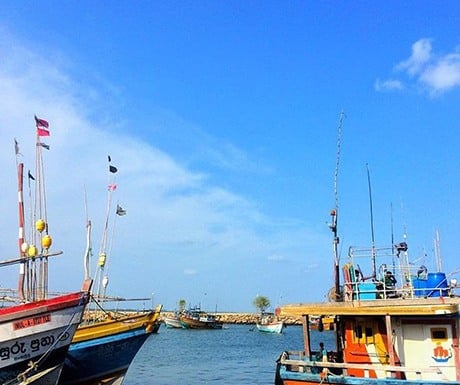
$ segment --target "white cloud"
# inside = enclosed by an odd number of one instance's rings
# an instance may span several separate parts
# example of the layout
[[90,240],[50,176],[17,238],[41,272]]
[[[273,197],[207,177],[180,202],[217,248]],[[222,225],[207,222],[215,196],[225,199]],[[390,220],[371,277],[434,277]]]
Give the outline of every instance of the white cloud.
[[187,268],[188,269],[184,269],[184,275],[196,275],[197,273],[195,269]]
[[[400,90],[412,87],[421,87],[422,91],[427,93],[431,96],[436,96],[460,86],[460,55],[457,48],[454,52],[443,55],[437,55],[433,53],[432,44],[432,39],[423,38],[419,40],[412,45],[412,52],[410,57],[395,66],[396,71],[408,75],[407,86],[404,85],[403,80],[397,79],[391,79],[382,81],[378,78],[374,85],[375,90],[379,92],[384,91]],[[415,83],[410,82],[415,81]]]
[[434,94],[441,93],[450,89],[460,86],[460,54],[450,54],[441,58],[434,64],[427,67],[420,76],[420,81],[427,86],[431,93]]
[[412,53],[410,57],[406,60],[401,62],[396,66],[396,70],[407,71],[409,75],[413,76],[418,74],[422,71],[424,66],[430,61],[432,48],[431,43],[431,39],[424,38],[419,40],[412,45]]
[[270,255],[268,258],[269,261],[276,261],[276,262],[285,260],[285,257],[281,255],[277,254],[272,254],[274,255]]
[[376,79],[374,86],[375,90],[380,92],[381,91],[387,91],[402,90],[405,88],[404,87],[401,81],[397,80],[390,79],[383,81],[379,80],[381,79]]
[[[107,270],[111,276],[110,295],[143,297],[155,290],[157,300],[173,303],[180,297],[203,291],[212,276],[217,288],[225,285],[224,292],[239,282],[238,274],[242,263],[269,255],[300,255],[305,251],[305,239],[316,238],[303,224],[296,223],[295,232],[290,221],[286,226],[280,219],[268,218],[257,209],[257,205],[236,192],[211,182],[208,169],[195,167],[193,171],[181,162],[175,154],[165,152],[148,142],[132,135],[124,122],[110,120],[110,110],[118,109],[105,94],[110,94],[117,86],[106,86],[107,82],[86,84],[87,77],[75,81],[68,73],[63,59],[60,66],[17,44],[2,40],[0,44],[0,53],[9,60],[0,62],[0,115],[0,140],[4,147],[0,154],[0,181],[2,190],[0,231],[3,239],[1,252],[2,256],[13,257],[17,254],[17,195],[14,162],[13,137],[19,141],[26,168],[33,168],[35,141],[34,113],[50,122],[51,137],[45,139],[52,149],[44,153],[48,204],[48,220],[55,250],[64,250],[64,255],[53,260],[50,267],[50,290],[69,291],[80,287],[83,277],[82,257],[85,247],[85,226],[84,189],[88,199],[88,212],[93,224],[93,259],[97,258],[106,207],[108,153],[119,170],[116,175],[118,188],[112,198],[127,210],[127,215],[116,219],[116,229]],[[244,171],[256,165],[244,152],[230,144],[208,136],[208,140],[200,141],[199,153],[212,155],[213,161],[230,169],[235,163]],[[16,273],[11,273],[0,284],[5,287],[16,287]],[[263,285],[271,285],[262,278],[251,279],[252,290],[264,289]],[[224,306],[230,309],[244,302],[240,297],[232,296]],[[185,275],[197,280],[192,289],[181,281]],[[185,125],[179,118],[164,123],[170,133],[168,124]],[[208,151],[203,151],[205,143],[209,144]],[[176,132],[181,132],[181,126],[176,126]]]

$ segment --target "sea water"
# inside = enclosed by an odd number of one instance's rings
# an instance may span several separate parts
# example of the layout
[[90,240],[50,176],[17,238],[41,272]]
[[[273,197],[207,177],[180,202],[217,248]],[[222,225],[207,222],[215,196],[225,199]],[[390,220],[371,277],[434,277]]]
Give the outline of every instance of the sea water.
[[[290,350],[303,350],[302,326],[288,326],[281,335],[259,332],[254,325],[238,325],[228,324],[221,330],[207,330],[169,329],[162,325],[158,333],[150,336],[133,361],[123,384],[128,385],[229,385],[245,384],[258,385],[273,385],[275,376],[276,360],[283,351]],[[312,331],[311,336],[312,351],[318,349],[319,342],[323,341],[327,350],[334,350],[334,333],[329,331],[320,332]]]

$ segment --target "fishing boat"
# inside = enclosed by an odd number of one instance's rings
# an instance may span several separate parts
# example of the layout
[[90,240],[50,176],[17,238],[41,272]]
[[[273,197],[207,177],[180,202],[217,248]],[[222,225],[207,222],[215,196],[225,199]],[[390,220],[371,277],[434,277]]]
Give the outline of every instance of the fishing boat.
[[[41,192],[31,208],[31,213],[35,219],[38,212],[43,216],[36,220],[34,230],[30,229],[30,233],[26,238],[26,232],[23,197],[23,176],[24,164],[18,161],[20,155],[18,143],[15,139],[15,147],[18,176],[19,231],[19,257],[0,262],[0,267],[19,264],[18,294],[15,305],[0,308],[0,384],[46,384],[52,385],[57,383],[62,369],[64,360],[74,334],[82,318],[83,312],[88,301],[92,280],[85,280],[80,291],[52,297],[48,291],[48,271],[50,257],[60,256],[63,252],[52,252],[46,210],[43,178],[42,145],[41,137],[49,135],[49,125],[47,121],[35,117],[37,133],[36,151],[37,165],[34,190],[36,193]],[[32,175],[29,170],[29,183]]]
[[[329,302],[321,303],[290,304],[281,306],[281,316],[302,317],[304,350],[282,352],[276,364],[275,385],[304,385],[327,384],[362,385],[398,385],[421,384],[425,385],[460,384],[460,356],[459,343],[460,321],[460,299],[456,292],[457,280],[440,271],[430,272],[423,266],[418,267],[409,262],[407,241],[380,248],[375,246],[373,235],[371,248],[349,248],[347,263],[339,267],[337,225],[337,200],[332,212],[330,228],[333,233],[334,269],[335,283],[329,294]],[[309,316],[334,318],[334,343],[319,354],[311,346]],[[371,274],[363,275],[363,262],[368,261]],[[340,284],[340,269],[343,275],[343,285]]]
[[256,323],[256,327],[259,331],[269,333],[274,333],[281,334],[283,330],[284,326],[284,322],[274,315],[276,314],[268,313],[262,313],[259,322]]
[[[344,287],[348,287],[343,301],[324,303],[298,304],[281,306],[281,314],[290,317],[301,317],[303,321],[304,349],[300,351],[284,351],[277,362],[275,385],[335,384],[371,385],[424,384],[460,384],[460,355],[458,342],[460,313],[460,299],[455,293],[457,283],[455,279],[447,280],[446,274],[438,272],[428,273],[426,279],[417,277],[416,272],[404,279],[402,286],[385,288],[383,275],[374,281],[345,281]],[[335,346],[330,347],[325,358],[318,362],[317,353],[311,349],[310,329],[308,323],[308,315],[334,315]],[[347,278],[350,268],[357,266],[347,265]]]
[[64,369],[59,383],[68,385],[73,384],[107,384],[118,385],[122,383],[132,361],[149,336],[156,331],[159,325],[158,321],[162,305],[158,305],[154,311],[145,313],[124,315],[118,314],[107,317],[102,321],[86,324],[84,323],[78,328],[66,357]]
[[224,324],[216,319],[215,315],[210,314],[203,311],[198,307],[197,308],[193,308],[185,312],[180,316],[180,320],[183,328],[188,329],[222,329]]
[[[160,326],[160,316],[163,305],[159,305],[154,309],[137,313],[129,313],[118,311],[110,311],[105,308],[108,302],[124,300],[119,298],[110,298],[107,294],[107,288],[109,283],[108,270],[109,256],[107,252],[107,245],[111,242],[108,238],[110,220],[113,213],[116,217],[125,215],[126,211],[117,203],[115,214],[111,211],[112,194],[116,189],[116,184],[114,178],[109,178],[107,202],[107,213],[94,281],[97,283],[97,289],[92,294],[84,320],[76,331],[66,357],[61,377],[59,381],[59,385],[82,385],[90,384],[121,385],[132,361],[149,336],[157,332]],[[91,251],[91,221],[87,219],[87,245],[85,253],[85,277],[91,276],[89,271]],[[109,177],[119,171],[112,163],[109,155]],[[140,300],[144,301],[150,298],[130,299],[130,301]]]
[[163,321],[166,327],[169,328],[182,328],[182,324],[180,319],[181,313],[179,312],[174,312],[174,314],[170,316],[165,316],[163,317]]

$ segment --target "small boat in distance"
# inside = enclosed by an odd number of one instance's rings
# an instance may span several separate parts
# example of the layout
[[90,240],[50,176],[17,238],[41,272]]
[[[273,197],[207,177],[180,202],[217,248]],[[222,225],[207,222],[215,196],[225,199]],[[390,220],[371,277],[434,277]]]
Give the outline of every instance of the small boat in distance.
[[171,316],[165,316],[163,317],[163,321],[166,327],[169,328],[183,328],[180,318],[181,314],[180,312],[176,312]]
[[270,313],[262,313],[259,322],[256,323],[256,326],[259,331],[269,333],[274,333],[281,334],[283,330],[284,326],[284,322],[274,315],[276,314]]
[[222,329],[224,324],[220,321],[218,321],[214,315],[207,313],[203,311],[198,307],[186,311],[180,316],[180,320],[183,328],[188,329]]

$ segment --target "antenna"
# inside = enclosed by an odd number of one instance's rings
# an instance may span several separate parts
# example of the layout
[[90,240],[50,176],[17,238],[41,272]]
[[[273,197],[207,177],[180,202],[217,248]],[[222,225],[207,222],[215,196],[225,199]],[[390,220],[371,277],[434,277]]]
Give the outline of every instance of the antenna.
[[339,257],[338,252],[339,237],[337,235],[338,207],[338,192],[337,185],[340,159],[341,141],[341,135],[343,119],[345,115],[342,109],[340,116],[338,128],[337,133],[337,147],[336,162],[336,166],[334,174],[334,209],[330,211],[332,221],[329,227],[332,231],[334,236],[333,239],[334,265],[335,298],[337,300],[341,299],[340,290]]
[[370,207],[370,215],[371,237],[371,246],[372,268],[373,273],[372,277],[375,278],[376,276],[376,258],[375,245],[374,230],[373,209],[372,194],[371,185],[370,172],[368,163],[366,163],[368,182],[369,201]]
[[395,252],[394,231],[393,211],[393,206],[392,202],[390,202],[390,206],[391,224],[391,241],[392,259],[393,271],[395,271],[395,258],[394,260]]
[[440,272],[442,271],[442,256],[441,251],[440,238],[439,231],[437,228],[436,232],[435,243],[435,252],[437,267],[437,271]]

